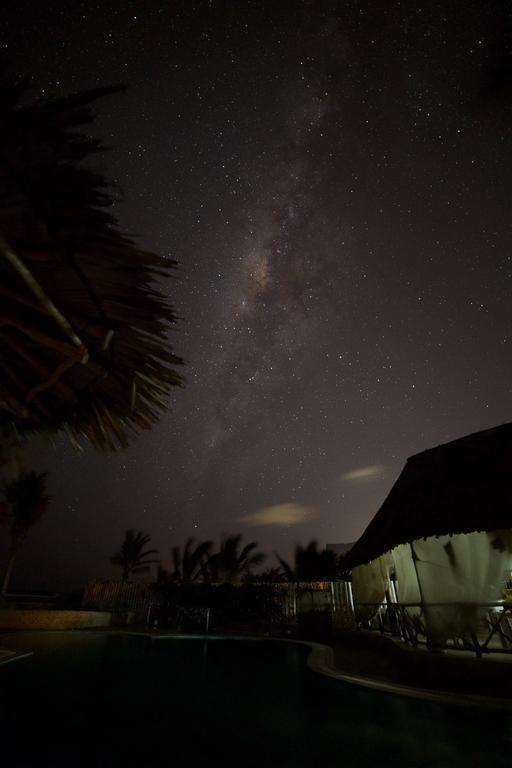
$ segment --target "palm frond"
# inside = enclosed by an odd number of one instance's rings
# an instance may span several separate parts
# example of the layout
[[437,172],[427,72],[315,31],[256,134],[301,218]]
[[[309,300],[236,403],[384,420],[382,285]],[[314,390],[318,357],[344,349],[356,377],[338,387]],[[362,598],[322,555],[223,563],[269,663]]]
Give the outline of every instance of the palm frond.
[[158,550],[154,549],[143,550],[150,540],[150,537],[141,531],[136,532],[134,529],[128,529],[125,533],[125,537],[118,553],[114,554],[110,559],[111,563],[122,568],[123,579],[127,579],[131,574],[146,572],[149,570],[149,565],[160,562],[160,559],[148,559],[148,557],[154,554],[158,554]]
[[298,580],[295,572],[291,566],[282,558],[276,553],[274,553],[283,571],[287,581],[293,582]]

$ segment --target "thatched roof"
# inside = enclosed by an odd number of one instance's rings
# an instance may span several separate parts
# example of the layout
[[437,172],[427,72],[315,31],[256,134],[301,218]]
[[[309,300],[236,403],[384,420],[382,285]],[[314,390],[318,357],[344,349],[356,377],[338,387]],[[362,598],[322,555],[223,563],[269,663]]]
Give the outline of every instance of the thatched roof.
[[400,544],[431,536],[486,531],[512,527],[512,422],[494,428],[473,434],[425,451],[409,458],[398,479],[372,521],[347,555],[346,566],[350,568],[369,562]]
[[175,266],[172,260],[143,250],[120,231],[110,209],[114,201],[108,180],[91,166],[91,160],[102,148],[83,128],[95,118],[90,105],[98,98],[120,89],[100,89],[44,104],[27,104],[25,95],[8,79],[0,77],[0,102],[3,111],[0,138],[0,432],[26,434],[64,429],[73,439],[83,437],[98,448],[111,449],[128,443],[130,435],[151,427],[168,405],[171,389],[183,382],[176,368],[181,362],[170,346],[169,333],[176,316],[162,287]]

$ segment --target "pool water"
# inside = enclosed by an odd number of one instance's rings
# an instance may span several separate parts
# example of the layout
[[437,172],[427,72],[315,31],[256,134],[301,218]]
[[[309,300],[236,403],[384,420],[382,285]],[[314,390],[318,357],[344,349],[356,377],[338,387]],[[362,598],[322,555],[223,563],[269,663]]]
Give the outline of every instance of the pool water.
[[440,704],[372,691],[325,677],[307,668],[308,647],[287,643],[245,640],[162,639],[94,633],[49,633],[16,636],[17,647],[35,650],[34,656],[0,666],[0,760],[4,766],[98,767],[223,766],[346,768],[372,766],[414,768],[491,768],[512,765],[512,716],[504,712]]

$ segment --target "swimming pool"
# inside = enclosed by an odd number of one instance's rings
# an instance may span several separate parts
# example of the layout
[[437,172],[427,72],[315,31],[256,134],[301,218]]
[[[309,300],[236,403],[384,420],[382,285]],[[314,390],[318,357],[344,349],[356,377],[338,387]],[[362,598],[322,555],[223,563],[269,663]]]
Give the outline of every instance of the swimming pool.
[[34,656],[0,666],[0,725],[2,764],[8,766],[94,767],[129,766],[145,767],[206,765],[275,767],[361,768],[375,764],[406,768],[509,767],[512,753],[512,716],[503,712],[428,702],[360,688],[317,674],[307,667],[308,647],[276,641],[234,640],[166,639],[81,632],[77,633],[46,633],[15,636],[18,648],[35,650]]

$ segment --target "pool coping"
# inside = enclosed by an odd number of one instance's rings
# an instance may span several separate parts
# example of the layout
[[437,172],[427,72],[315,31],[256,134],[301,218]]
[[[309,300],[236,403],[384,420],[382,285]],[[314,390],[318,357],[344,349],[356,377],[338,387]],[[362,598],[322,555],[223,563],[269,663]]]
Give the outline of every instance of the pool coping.
[[0,651],[0,666],[19,660],[30,657],[34,655],[34,651],[10,651],[9,649],[5,649],[1,648]]
[[504,699],[496,697],[458,693],[415,687],[373,678],[341,672],[333,664],[334,655],[332,649],[328,646],[312,642],[307,644],[312,647],[312,651],[308,658],[308,666],[315,671],[338,680],[387,693],[441,703],[495,709],[512,709],[512,699]]
[[155,640],[174,639],[223,640],[223,639],[256,641],[260,642],[271,641],[283,642],[310,647],[310,653],[307,660],[308,667],[313,671],[336,680],[386,693],[447,704],[470,706],[495,709],[512,709],[512,699],[504,699],[496,697],[456,693],[409,686],[379,679],[346,673],[340,670],[335,666],[333,649],[328,645],[312,641],[299,640],[291,638],[266,637],[243,635],[170,634],[130,631],[122,631],[120,634],[151,638]]

